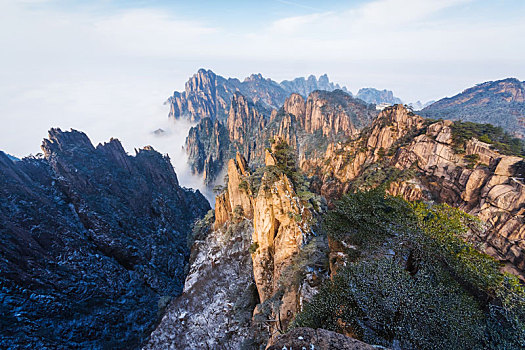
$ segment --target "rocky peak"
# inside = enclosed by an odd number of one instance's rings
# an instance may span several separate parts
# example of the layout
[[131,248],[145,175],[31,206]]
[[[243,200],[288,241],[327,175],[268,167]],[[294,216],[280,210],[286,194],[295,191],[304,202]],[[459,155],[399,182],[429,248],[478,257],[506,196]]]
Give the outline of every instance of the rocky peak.
[[232,99],[230,110],[228,114],[227,125],[230,142],[233,142],[238,151],[247,155],[248,159],[252,158],[251,152],[254,148],[251,140],[256,140],[262,132],[266,124],[266,121],[264,117],[257,109],[253,103],[250,103],[246,97],[239,93],[235,93]]
[[303,97],[307,97],[310,93],[316,90],[335,91],[333,90],[341,89],[347,93],[352,94],[344,87],[341,88],[339,84],[335,84],[329,81],[328,75],[324,74],[317,79],[314,75],[310,75],[306,80],[304,77],[294,79],[290,81],[285,80],[280,83],[280,86],[289,93],[297,93],[303,96]]
[[300,308],[301,286],[295,283],[283,285],[283,274],[289,270],[294,258],[311,238],[312,234],[310,226],[312,222],[312,213],[303,200],[300,199],[292,182],[283,172],[276,172],[277,166],[277,160],[273,154],[266,150],[265,157],[267,170],[262,176],[261,182],[258,190],[254,194],[250,185],[251,179],[244,158],[238,154],[235,159],[231,159],[228,164],[228,180],[227,189],[221,194],[217,196],[215,211],[215,228],[217,229],[238,215],[242,215],[253,221],[252,248],[253,273],[260,301],[264,306],[259,307],[255,314],[262,313],[269,306],[264,302],[275,297],[282,301],[279,308],[273,310],[267,317],[271,316],[280,319],[279,327],[285,328]]
[[202,174],[205,184],[209,184],[216,180],[217,176],[221,171],[230,146],[230,141],[228,135],[228,131],[220,121],[208,118],[204,118],[195,126],[191,127],[185,142],[185,149],[188,156],[188,163],[193,174]]
[[306,102],[304,98],[300,94],[294,93],[289,96],[286,100],[283,107],[286,113],[293,114],[297,119],[301,120],[305,120],[306,106]]
[[[485,92],[489,92],[493,94],[497,97],[507,102],[516,102],[521,103],[525,102],[525,88],[524,84],[515,78],[507,78],[502,80],[496,81],[491,81],[476,85],[476,86],[465,90],[461,94],[465,94],[471,99],[477,95]],[[481,103],[490,101],[480,101]]]
[[188,95],[194,92],[200,92],[198,91],[210,93],[211,95],[215,95],[216,79],[217,77],[215,73],[210,70],[206,70],[201,68],[198,72],[191,77],[185,85],[185,91]]
[[193,223],[210,209],[209,202],[198,192],[181,188],[169,160],[148,146],[134,157],[127,155],[119,141],[114,139],[95,148],[83,132],[52,129],[42,146],[46,157],[40,159],[29,157],[17,162],[7,161],[0,151],[0,257],[0,283],[2,287],[3,309],[7,315],[19,315],[24,317],[10,317],[4,327],[0,347],[59,348],[65,346],[76,348],[136,348],[144,341],[162,313],[167,301],[181,293],[189,254],[188,241]]
[[89,140],[86,134],[72,129],[68,132],[64,132],[59,128],[51,128],[48,133],[48,139],[44,139],[43,143],[41,147],[46,157],[48,157],[55,152],[65,152],[69,153],[80,152],[90,152],[94,151],[94,147]]
[[[302,156],[323,155],[328,143],[355,135],[378,114],[374,107],[354,98],[340,90],[331,92],[317,91],[311,94],[307,101],[299,94],[292,94],[286,100],[283,107],[272,111],[269,118],[265,117],[267,112],[240,92],[233,93],[226,123],[227,135],[218,137],[220,130],[211,131],[212,125],[211,120],[203,119],[201,123],[190,130],[186,143],[186,147],[193,172],[205,175],[205,183],[211,183],[220,172],[226,159],[233,157],[238,152],[244,155],[251,166],[263,165],[265,148],[270,146],[270,140],[278,137],[284,140]],[[217,128],[223,130],[222,123],[217,123]]]
[[261,73],[257,73],[259,74],[252,74],[248,77],[245,78],[244,82],[250,82],[261,81],[268,80],[264,78],[263,77]]
[[[353,98],[348,94],[340,90],[329,93],[324,91],[315,91],[309,95],[306,103],[304,119],[298,119],[299,124],[303,127],[305,131],[312,134],[319,130],[326,137],[334,137],[339,134],[346,136],[355,136],[360,128],[367,124],[375,115],[375,111],[359,100]],[[296,107],[299,111],[301,107]]]
[[472,138],[461,147],[455,144],[452,127],[454,122],[445,120],[432,123],[413,113],[400,104],[385,109],[373,123],[371,128],[354,141],[344,144],[334,144],[329,147],[323,160],[305,160],[302,164],[303,169],[311,174],[316,173],[321,179],[320,192],[329,198],[333,198],[355,186],[373,187],[388,181],[390,194],[403,196],[407,200],[427,199],[449,204],[477,216],[491,227],[481,236],[472,236],[472,240],[482,245],[483,251],[504,262],[508,270],[523,276],[525,251],[523,240],[525,233],[521,204],[525,197],[525,188],[519,170],[523,158],[502,155],[489,144]]
[[212,119],[218,118],[220,119],[224,117],[228,105],[231,97],[233,86],[230,86],[225,79],[217,75],[210,70],[200,69],[197,73],[192,76],[185,85],[185,92],[176,92],[166,101],[170,106],[169,116],[177,119],[181,117],[185,117],[192,121],[196,121],[208,117]]
[[424,121],[422,117],[416,115],[407,109],[402,105],[394,105],[383,110],[373,124],[371,133],[367,140],[367,146],[375,151],[376,159],[379,157],[379,152],[383,152],[387,150],[396,142],[410,133],[423,127]]

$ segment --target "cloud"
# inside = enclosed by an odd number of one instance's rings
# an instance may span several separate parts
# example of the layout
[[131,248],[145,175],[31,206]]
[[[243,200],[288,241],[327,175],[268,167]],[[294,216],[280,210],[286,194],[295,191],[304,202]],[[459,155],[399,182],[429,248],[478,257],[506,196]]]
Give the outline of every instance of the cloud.
[[141,56],[170,56],[187,57],[198,54],[205,50],[207,45],[200,45],[204,42],[214,43],[213,39],[220,33],[218,29],[195,21],[185,20],[172,17],[158,10],[134,9],[96,20],[93,24],[93,33],[99,43],[105,43],[108,49]]
[[525,14],[517,10],[511,14],[479,9],[479,0],[378,0],[361,3],[338,11],[310,9],[309,15],[296,16],[298,3],[289,2],[290,13],[261,24],[257,12],[245,13],[239,20],[221,17],[222,12],[190,17],[175,8],[129,7],[100,8],[100,4],[113,3],[103,1],[77,7],[67,7],[60,2],[0,2],[0,121],[4,132],[0,136],[0,148],[16,155],[38,152],[40,142],[49,127],[76,128],[86,131],[97,143],[112,137],[122,138],[127,148],[144,146],[150,131],[166,122],[167,111],[162,109],[162,103],[175,89],[182,90],[186,79],[200,67],[213,68],[218,74],[241,78],[253,72],[260,72],[277,80],[303,75],[328,73],[332,79],[355,90],[365,86],[391,89],[407,101],[439,98],[485,80],[514,76],[523,79],[525,52],[522,35],[525,31]]
[[466,60],[512,59],[516,61],[525,58],[525,47],[516,44],[522,42],[521,33],[525,32],[525,16],[515,19],[506,18],[490,21],[481,21],[463,16],[459,17],[453,15],[455,11],[473,2],[472,0],[380,0],[366,3],[361,6],[338,12],[322,12],[301,16],[293,16],[276,20],[265,29],[245,36],[251,41],[250,52],[256,51],[260,54],[271,52],[270,57],[289,59],[306,56],[310,59],[355,60],[423,60],[456,62]]

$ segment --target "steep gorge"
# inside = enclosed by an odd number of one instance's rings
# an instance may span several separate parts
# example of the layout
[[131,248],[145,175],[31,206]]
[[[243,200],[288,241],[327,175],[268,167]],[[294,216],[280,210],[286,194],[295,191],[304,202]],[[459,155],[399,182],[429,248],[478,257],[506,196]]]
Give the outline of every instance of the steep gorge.
[[[216,180],[222,169],[226,159],[235,157],[236,152],[243,154],[250,165],[256,167],[264,165],[264,150],[270,147],[270,141],[278,137],[283,139],[298,151],[300,157],[321,156],[329,143],[357,136],[362,128],[370,123],[377,113],[374,107],[354,98],[339,89],[333,92],[321,91],[314,91],[306,99],[298,94],[291,94],[285,101],[282,108],[270,110],[262,109],[239,93],[234,93],[225,124],[207,119],[202,120],[197,126],[191,129],[186,142],[186,149],[193,172],[202,175],[205,183],[209,184]],[[202,142],[199,136],[203,134],[202,130],[206,130],[204,133],[209,135]],[[227,131],[228,137],[223,136]]]

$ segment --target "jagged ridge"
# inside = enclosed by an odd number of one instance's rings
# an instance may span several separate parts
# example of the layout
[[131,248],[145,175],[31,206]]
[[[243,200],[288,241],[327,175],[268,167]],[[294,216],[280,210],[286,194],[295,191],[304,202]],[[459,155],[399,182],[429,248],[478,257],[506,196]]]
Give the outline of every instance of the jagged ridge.
[[182,291],[186,263],[189,257],[188,236],[194,220],[203,216],[211,206],[199,192],[181,188],[169,160],[149,147],[139,150],[135,157],[128,156],[117,139],[94,147],[86,135],[77,131],[64,132],[52,128],[42,146],[45,158],[25,158],[14,163],[0,151],[0,256],[0,279],[3,321],[1,328],[0,347],[53,348],[69,347],[96,348],[134,348],[140,345],[157,321],[167,301]]

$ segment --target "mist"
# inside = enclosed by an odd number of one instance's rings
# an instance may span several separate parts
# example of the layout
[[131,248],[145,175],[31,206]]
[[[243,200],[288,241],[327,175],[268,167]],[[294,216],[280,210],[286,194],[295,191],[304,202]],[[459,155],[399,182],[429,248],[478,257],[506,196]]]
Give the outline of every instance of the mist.
[[[111,138],[119,139],[128,153],[133,156],[136,149],[149,145],[162,154],[168,154],[175,170],[181,186],[199,189],[213,205],[214,196],[211,190],[204,185],[200,176],[192,175],[187,162],[187,157],[183,148],[187,134],[192,125],[188,120],[176,120],[168,118],[169,106],[164,103],[174,90],[182,90],[187,74],[177,74],[172,71],[142,76],[111,74],[97,77],[82,75],[49,83],[45,83],[22,87],[11,96],[0,101],[0,112],[2,116],[3,128],[0,132],[0,149],[19,158],[40,152],[40,146],[50,128],[58,127],[65,131],[73,129],[85,132],[95,146],[99,143],[107,142]],[[153,132],[160,128],[166,132],[161,136],[156,136]]]
[[[176,172],[180,185],[189,188],[198,189],[208,200],[213,208],[215,200],[215,196],[212,190],[213,186],[208,186],[204,185],[202,176],[192,174],[187,161],[187,156],[184,147],[185,140],[189,130],[194,124],[184,119],[175,120],[173,119],[168,119],[164,116],[163,120],[152,119],[149,124],[144,125],[144,129],[140,130],[133,128],[123,130],[121,142],[129,154],[134,144],[149,145],[162,154],[168,154],[172,165]],[[164,132],[158,135],[153,132],[160,129]]]

